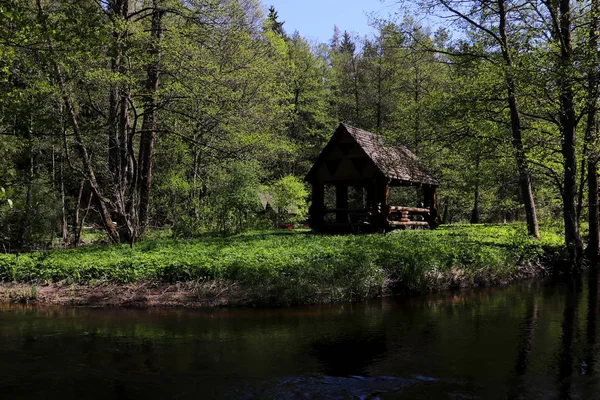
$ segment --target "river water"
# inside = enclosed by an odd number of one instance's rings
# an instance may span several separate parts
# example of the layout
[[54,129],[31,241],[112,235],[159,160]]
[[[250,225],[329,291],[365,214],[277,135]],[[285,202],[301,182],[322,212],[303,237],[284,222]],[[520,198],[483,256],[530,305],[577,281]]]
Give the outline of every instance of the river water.
[[526,282],[502,287],[410,297],[386,298],[362,303],[275,309],[101,309],[12,305],[0,305],[0,397],[6,399],[20,398],[65,399],[95,398],[234,399],[479,399],[505,399],[600,398],[598,326],[599,301],[598,278],[585,276],[580,279],[568,278]]

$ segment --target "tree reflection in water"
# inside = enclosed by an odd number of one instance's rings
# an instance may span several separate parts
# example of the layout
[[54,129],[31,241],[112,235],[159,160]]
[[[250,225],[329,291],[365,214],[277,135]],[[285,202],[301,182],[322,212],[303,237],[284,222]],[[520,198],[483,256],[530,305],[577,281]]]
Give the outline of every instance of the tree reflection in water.
[[363,303],[282,309],[140,310],[71,308],[0,305],[0,392],[3,398],[139,398],[254,398],[369,398],[376,395],[384,399],[448,398],[513,399],[599,398],[600,379],[596,373],[600,348],[597,343],[600,293],[600,277],[597,270],[578,278],[559,278],[549,282],[532,281],[501,287],[449,292],[421,296],[390,298]]
[[333,338],[330,340],[321,340],[313,342],[311,346],[313,355],[318,359],[323,367],[323,374],[330,376],[362,376],[367,375],[367,368],[386,353],[386,345],[385,336],[379,333],[375,334],[364,334],[358,333],[342,338]]
[[529,363],[532,350],[539,311],[538,301],[534,296],[530,296],[527,301],[526,313],[524,319],[520,328],[514,377],[510,385],[508,399],[523,399],[527,398],[527,386],[524,378]]
[[558,389],[559,397],[565,399],[572,399],[572,382],[578,330],[578,325],[579,305],[582,292],[582,283],[581,276],[574,276],[568,280],[566,286],[565,303],[563,315],[561,344],[558,355]]
[[588,283],[589,287],[588,292],[588,306],[587,327],[586,331],[587,335],[587,347],[584,352],[584,356],[581,365],[581,372],[583,375],[592,376],[595,372],[595,366],[597,358],[596,354],[597,350],[596,346],[597,330],[597,319],[599,308],[599,286],[600,282],[599,277],[599,270],[597,266],[590,269]]

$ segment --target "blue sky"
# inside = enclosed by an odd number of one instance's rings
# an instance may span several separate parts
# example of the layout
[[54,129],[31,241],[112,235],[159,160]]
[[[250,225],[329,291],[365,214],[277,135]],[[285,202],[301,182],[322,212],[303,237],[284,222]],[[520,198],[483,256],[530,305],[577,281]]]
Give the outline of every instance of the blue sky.
[[341,32],[346,31],[362,35],[374,33],[373,29],[369,27],[367,14],[373,12],[378,13],[382,17],[386,17],[398,10],[399,6],[392,0],[335,0],[261,0],[266,10],[271,4],[277,10],[280,21],[285,21],[284,28],[287,33],[291,34],[297,29],[303,37],[320,42],[329,42],[333,33],[333,28],[336,24]]

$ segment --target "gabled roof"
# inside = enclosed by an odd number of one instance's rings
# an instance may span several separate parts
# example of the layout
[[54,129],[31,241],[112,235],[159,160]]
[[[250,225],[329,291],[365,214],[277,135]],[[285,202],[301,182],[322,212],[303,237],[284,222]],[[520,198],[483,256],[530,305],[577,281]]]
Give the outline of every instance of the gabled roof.
[[[373,162],[379,171],[387,178],[407,182],[424,184],[438,187],[439,183],[433,175],[410,150],[403,146],[391,146],[387,144],[382,136],[342,123],[341,123],[337,129],[330,143],[340,134],[347,134],[351,136]],[[321,156],[307,175],[308,180],[316,165],[320,162]]]

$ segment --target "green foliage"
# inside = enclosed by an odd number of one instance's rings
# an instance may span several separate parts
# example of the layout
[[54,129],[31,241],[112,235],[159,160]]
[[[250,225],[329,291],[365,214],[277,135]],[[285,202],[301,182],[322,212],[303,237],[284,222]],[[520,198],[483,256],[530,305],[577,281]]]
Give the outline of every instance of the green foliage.
[[193,216],[185,215],[186,214],[175,217],[177,218],[173,223],[171,229],[172,236],[176,238],[192,238],[200,235],[203,231],[203,227],[199,218]]
[[209,185],[210,201],[209,205],[211,213],[208,218],[212,219],[220,231],[225,232],[240,232],[248,228],[253,215],[260,209],[260,201],[258,193],[259,187],[259,168],[256,163],[234,163],[223,170],[215,171],[213,178],[213,185]]
[[[498,31],[497,8],[474,7],[471,15],[489,31],[458,24],[452,28],[461,30],[454,41],[444,28],[434,32],[411,16],[396,21],[374,20],[375,34],[361,39],[336,28],[330,44],[315,45],[298,33],[285,34],[283,19],[272,6],[263,16],[260,3],[252,0],[130,2],[129,16],[122,16],[96,2],[58,0],[43,2],[9,0],[3,3],[0,18],[0,185],[8,191],[0,193],[0,242],[7,250],[44,248],[74,234],[75,218],[86,215],[86,224],[100,224],[99,208],[93,201],[88,211],[89,176],[82,178],[83,163],[79,144],[85,144],[100,191],[115,219],[127,214],[135,226],[135,210],[139,197],[140,158],[131,154],[139,145],[149,108],[148,94],[156,95],[156,136],[151,194],[150,225],[157,228],[171,227],[175,238],[197,237],[209,232],[235,234],[264,224],[257,190],[283,177],[272,189],[279,211],[298,205],[296,218],[280,211],[278,223],[299,222],[305,217],[305,191],[298,179],[305,175],[338,123],[344,121],[385,136],[393,144],[405,145],[417,155],[440,181],[439,209],[446,222],[468,222],[474,214],[483,222],[524,221],[524,215],[506,101],[506,77],[514,78],[522,114],[520,124],[540,220],[550,225],[562,219],[563,167],[557,78],[562,73],[573,86],[576,111],[584,116],[588,70],[597,64],[586,44],[590,4],[576,8],[573,19],[582,23],[572,27],[576,68],[556,69],[556,44],[548,42],[547,12],[542,9],[536,28],[518,22],[526,20],[532,7],[510,7],[507,29],[512,65],[507,66],[491,32]],[[107,129],[115,126],[109,115],[119,115],[119,137],[120,149],[110,149]],[[152,26],[152,7],[158,5],[164,13],[162,35],[159,41]],[[578,160],[595,155],[595,140],[578,140]],[[82,139],[76,140],[64,94],[72,101]],[[147,76],[154,66],[160,71],[159,88],[149,90]],[[125,175],[120,180],[108,161],[117,154]],[[399,202],[415,203],[413,195],[398,195]],[[423,0],[430,7],[445,6],[438,1]],[[57,67],[61,69],[64,87],[59,87]],[[587,181],[579,167],[579,187]],[[109,101],[115,90],[121,101]],[[581,207],[581,219],[586,218],[587,207]],[[584,204],[587,196],[583,191],[579,203]],[[576,134],[584,133],[580,123]]]
[[[13,201],[9,198],[7,197],[5,189],[2,187],[0,187],[0,205],[3,206],[4,206],[4,204],[10,208],[14,207],[13,206]],[[2,207],[0,207],[0,211],[2,211]]]
[[278,21],[279,17],[277,12],[273,6],[268,8],[269,13],[265,22],[265,28],[270,30],[282,37],[286,36],[283,28],[284,22]]
[[21,249],[34,250],[47,247],[56,235],[58,223],[60,219],[60,210],[57,198],[53,197],[49,188],[43,185],[30,183],[27,187],[12,187],[10,196],[19,200],[11,207],[4,210],[0,207],[0,245],[4,250],[13,249]]
[[294,176],[288,175],[273,183],[271,187],[272,192],[277,215],[277,224],[293,224],[305,221],[307,217],[308,210],[307,203],[308,192],[303,181]]
[[191,214],[192,206],[175,220],[172,229],[174,237],[191,238],[207,230],[212,230],[230,234],[244,231],[255,225],[260,206],[259,187],[260,167],[254,162],[233,162],[223,168],[214,168],[206,182],[206,194],[197,207],[197,215]]
[[561,238],[551,232],[545,232],[543,241],[527,238],[524,224],[512,225],[457,225],[433,231],[397,231],[389,235],[335,236],[319,236],[305,231],[289,232],[257,231],[226,238],[206,235],[194,240],[148,239],[133,248],[126,246],[101,246],[16,255],[0,255],[0,280],[6,282],[36,282],[40,284],[62,281],[85,284],[106,282],[121,283],[148,280],[164,281],[221,280],[238,286],[251,297],[249,301],[261,303],[297,303],[363,299],[376,296],[390,289],[395,292],[436,290],[455,286],[480,285],[508,281],[522,273],[524,267],[540,267],[540,259],[547,249],[561,249]]

